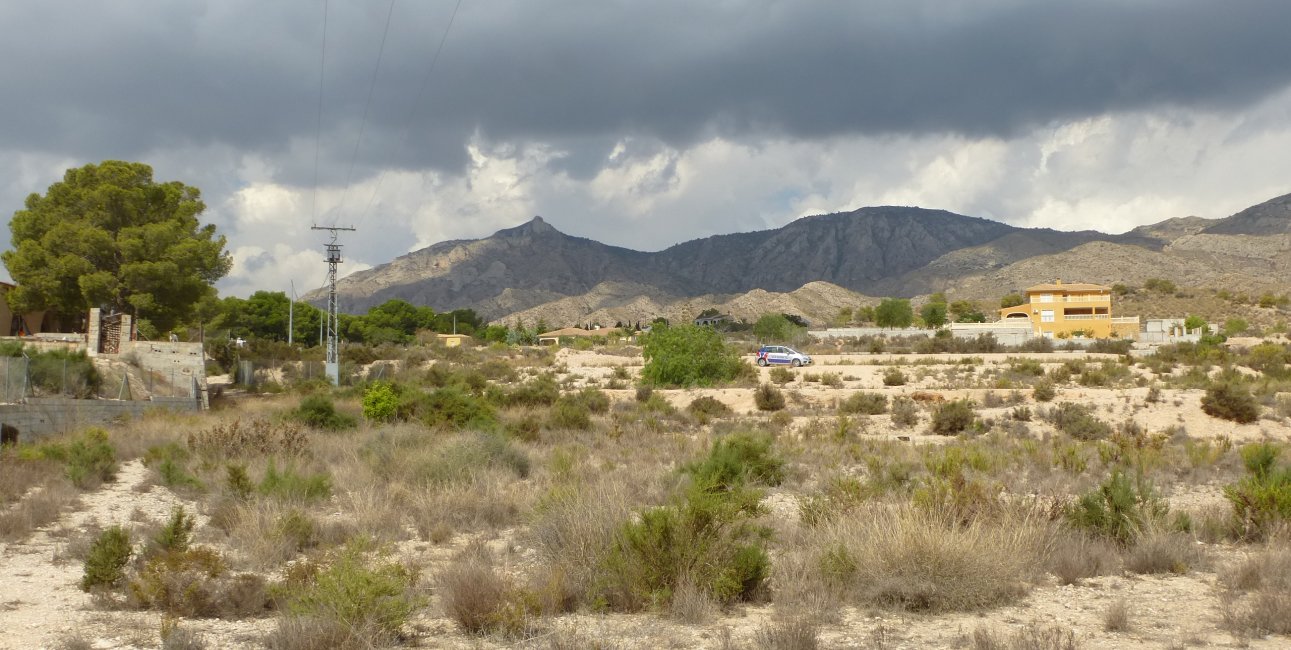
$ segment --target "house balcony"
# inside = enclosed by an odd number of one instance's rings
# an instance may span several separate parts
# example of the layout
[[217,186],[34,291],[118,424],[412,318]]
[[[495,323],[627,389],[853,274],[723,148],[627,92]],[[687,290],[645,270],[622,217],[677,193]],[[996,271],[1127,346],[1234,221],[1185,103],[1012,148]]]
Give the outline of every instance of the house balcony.
[[1105,320],[1109,319],[1109,316],[1105,314],[1077,314],[1075,315],[1065,315],[1063,320],[1070,321],[1097,320]]

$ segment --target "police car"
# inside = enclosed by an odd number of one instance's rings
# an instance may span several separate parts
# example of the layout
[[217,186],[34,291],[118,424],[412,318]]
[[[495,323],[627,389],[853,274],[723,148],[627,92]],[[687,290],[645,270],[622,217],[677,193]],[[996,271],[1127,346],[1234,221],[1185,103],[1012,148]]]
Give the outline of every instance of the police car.
[[789,365],[795,367],[812,364],[811,357],[786,346],[762,346],[757,353],[757,365],[761,366],[774,365]]

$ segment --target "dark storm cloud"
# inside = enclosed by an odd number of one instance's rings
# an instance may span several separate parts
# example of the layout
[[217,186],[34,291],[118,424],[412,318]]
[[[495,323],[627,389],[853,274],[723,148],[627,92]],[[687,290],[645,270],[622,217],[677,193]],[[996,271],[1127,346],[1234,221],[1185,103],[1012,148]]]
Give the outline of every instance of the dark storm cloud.
[[[398,3],[359,154],[354,151],[388,3],[331,1],[323,104],[322,181],[340,183],[390,167],[457,169],[466,161],[463,145],[477,133],[492,141],[546,141],[569,147],[568,169],[580,178],[591,174],[613,140],[626,135],[682,146],[711,135],[752,140],[769,134],[813,139],[852,133],[954,132],[976,135],[1008,135],[1036,124],[1125,109],[1173,105],[1222,108],[1242,105],[1291,83],[1290,3],[1279,1],[1044,1],[706,2],[505,2],[465,1],[425,95],[418,91],[453,6],[452,0]],[[274,159],[279,181],[312,184],[322,2],[221,2],[76,2],[8,3],[0,7],[0,80],[7,99],[0,103],[0,141],[10,150],[72,155],[88,161],[106,157],[135,158],[170,146],[222,145]]]

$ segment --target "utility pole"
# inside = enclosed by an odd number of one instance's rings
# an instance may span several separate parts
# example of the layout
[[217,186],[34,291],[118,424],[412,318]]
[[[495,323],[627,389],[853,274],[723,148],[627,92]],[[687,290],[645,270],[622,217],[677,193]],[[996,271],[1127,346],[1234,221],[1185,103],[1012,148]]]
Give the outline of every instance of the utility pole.
[[339,385],[339,373],[338,316],[336,288],[337,267],[342,261],[340,250],[341,246],[337,242],[339,231],[355,231],[355,227],[319,226],[315,225],[310,229],[331,231],[331,241],[325,245],[326,255],[325,260],[328,264],[328,282],[329,290],[326,331],[326,352],[325,373],[334,385]]
[[294,280],[290,281],[291,292],[291,296],[289,300],[289,314],[288,343],[290,347],[293,343],[294,321],[294,303],[296,299],[296,293],[294,290]]

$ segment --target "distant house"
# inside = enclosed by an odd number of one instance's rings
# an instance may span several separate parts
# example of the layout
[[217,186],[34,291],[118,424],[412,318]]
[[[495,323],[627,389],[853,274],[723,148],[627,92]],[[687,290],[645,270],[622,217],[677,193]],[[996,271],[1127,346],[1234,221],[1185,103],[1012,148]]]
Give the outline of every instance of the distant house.
[[729,321],[732,318],[727,314],[719,314],[717,315],[703,316],[695,318],[693,322],[697,326],[715,326]]
[[1137,338],[1140,326],[1138,317],[1116,318],[1112,316],[1111,287],[1085,283],[1064,283],[1059,279],[1053,283],[1036,285],[1025,289],[1026,302],[1021,305],[999,309],[1000,320],[1016,322],[1023,319],[1029,322],[1035,335],[1050,338],[1067,338],[1075,336],[1086,336],[1092,338]]

